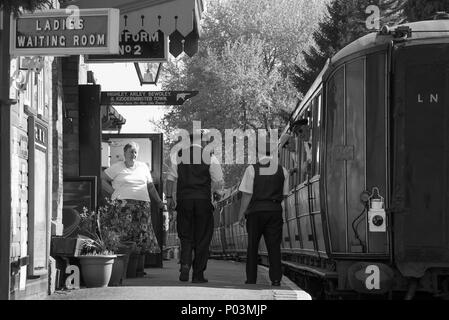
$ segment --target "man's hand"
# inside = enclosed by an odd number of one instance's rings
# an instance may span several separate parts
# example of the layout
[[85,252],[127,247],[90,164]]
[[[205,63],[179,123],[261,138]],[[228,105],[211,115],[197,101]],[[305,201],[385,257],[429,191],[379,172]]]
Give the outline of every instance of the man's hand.
[[242,227],[244,227],[246,222],[246,218],[245,215],[240,215],[239,220],[239,225]]
[[176,210],[176,200],[173,198],[168,198],[167,201],[168,209],[171,210]]
[[177,211],[171,210],[169,210],[169,221],[176,221],[177,215]]
[[161,200],[158,202],[158,209],[160,209],[164,210],[165,206],[164,202]]

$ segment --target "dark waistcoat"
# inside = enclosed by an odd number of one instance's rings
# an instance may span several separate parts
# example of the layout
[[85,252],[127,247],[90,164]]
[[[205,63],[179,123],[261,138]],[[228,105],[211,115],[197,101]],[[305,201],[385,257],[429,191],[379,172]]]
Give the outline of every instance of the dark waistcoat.
[[282,166],[278,164],[278,168],[275,174],[271,175],[260,175],[260,167],[268,167],[270,164],[262,165],[257,162],[254,166],[255,173],[254,177],[253,194],[248,209],[249,213],[260,211],[277,211],[282,210],[281,203],[283,199],[283,187],[285,178]]
[[[197,153],[199,150],[202,156],[202,149],[198,147],[190,147],[190,164],[181,163],[177,165],[178,176],[177,183],[177,200],[198,199],[204,199],[211,200],[211,176],[209,171],[210,165],[203,162],[202,157],[201,158],[201,163],[194,164],[193,159],[193,153],[195,148]],[[181,156],[182,149],[179,155]]]

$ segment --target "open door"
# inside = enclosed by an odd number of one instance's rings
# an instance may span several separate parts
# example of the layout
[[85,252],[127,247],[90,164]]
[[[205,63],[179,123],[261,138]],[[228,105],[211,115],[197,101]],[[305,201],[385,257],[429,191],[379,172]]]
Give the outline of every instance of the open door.
[[[157,133],[153,134],[103,134],[102,140],[109,145],[109,152],[103,152],[103,157],[110,157],[109,162],[105,159],[102,159],[102,163],[111,165],[118,161],[123,160],[123,148],[128,142],[133,141],[137,143],[140,147],[138,158],[137,160],[141,161],[147,164],[150,170],[154,184],[162,200],[163,197],[162,165],[163,149],[163,139],[162,134]],[[152,201],[151,206],[152,225],[162,253],[154,254],[147,254],[145,261],[145,267],[163,267],[162,249],[164,238],[164,222],[162,210],[158,209],[156,204]]]

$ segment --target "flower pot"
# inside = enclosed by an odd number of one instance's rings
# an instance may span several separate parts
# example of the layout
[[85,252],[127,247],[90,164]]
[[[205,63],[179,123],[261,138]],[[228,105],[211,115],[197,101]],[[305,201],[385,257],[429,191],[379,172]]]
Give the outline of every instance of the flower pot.
[[110,280],[113,265],[116,255],[94,255],[90,256],[79,256],[80,261],[81,265],[81,272],[84,282],[88,288],[97,287],[107,287]]
[[145,259],[146,255],[141,253],[141,254],[138,255],[137,263],[136,272],[137,277],[142,277],[146,274],[144,273],[145,263]]
[[136,247],[136,243],[131,241],[127,241],[127,242],[121,242],[118,248],[117,253],[121,254],[125,254],[124,260],[123,277],[124,278],[128,277],[127,276],[127,272],[129,261],[130,256],[133,251],[135,251]]
[[129,257],[129,260],[127,268],[127,272],[126,274],[127,278],[136,278],[137,276],[137,269],[139,257],[139,254],[133,253],[131,253]]
[[126,254],[117,254],[117,257],[114,262],[112,269],[111,277],[108,286],[116,286],[121,285],[123,277],[124,271],[124,267],[126,256]]

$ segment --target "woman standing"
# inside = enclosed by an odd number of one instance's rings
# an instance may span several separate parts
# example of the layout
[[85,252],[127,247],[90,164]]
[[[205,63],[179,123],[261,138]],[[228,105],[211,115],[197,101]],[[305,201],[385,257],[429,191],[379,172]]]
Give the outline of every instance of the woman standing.
[[102,172],[103,188],[111,195],[111,200],[115,200],[122,201],[123,206],[121,211],[132,219],[131,228],[131,233],[126,240],[136,241],[142,249],[150,253],[160,253],[160,248],[152,226],[151,213],[150,197],[157,202],[158,208],[163,208],[163,203],[155,189],[149,168],[145,163],[136,160],[139,148],[138,144],[134,142],[130,142],[124,146],[124,156],[125,160],[116,163]]

